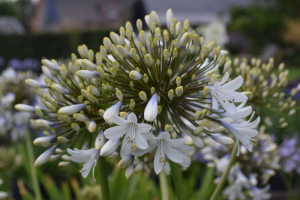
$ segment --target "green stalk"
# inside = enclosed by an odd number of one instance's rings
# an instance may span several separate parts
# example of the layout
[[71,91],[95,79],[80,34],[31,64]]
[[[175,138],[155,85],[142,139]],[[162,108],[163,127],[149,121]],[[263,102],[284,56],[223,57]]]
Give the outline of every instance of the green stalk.
[[101,192],[102,198],[104,200],[110,200],[110,196],[108,182],[107,173],[105,157],[100,156],[98,160],[98,180],[101,188]]
[[32,142],[31,140],[29,131],[27,126],[24,127],[25,136],[25,140],[26,148],[28,155],[28,159],[29,163],[30,173],[32,181],[33,189],[35,195],[35,199],[38,200],[42,200],[42,197],[39,185],[36,169],[34,166],[34,162],[35,158],[33,149]]
[[186,200],[186,198],[183,185],[182,182],[181,174],[179,168],[178,164],[173,162],[170,159],[169,161],[171,169],[171,174],[175,188],[176,193],[178,200]]
[[162,200],[169,200],[168,189],[168,185],[166,175],[163,169],[159,174],[159,179],[161,192]]
[[215,189],[210,199],[211,200],[215,200],[217,197],[219,193],[222,189],[225,183],[231,167],[233,163],[235,160],[237,151],[238,143],[240,141],[236,141],[232,150],[229,162],[227,167],[225,171],[222,175],[221,179],[218,183],[218,184]]

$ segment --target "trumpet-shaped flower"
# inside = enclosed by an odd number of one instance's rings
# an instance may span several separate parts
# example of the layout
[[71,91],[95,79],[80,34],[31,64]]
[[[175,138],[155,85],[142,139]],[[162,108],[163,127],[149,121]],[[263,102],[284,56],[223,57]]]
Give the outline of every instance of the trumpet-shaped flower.
[[183,165],[188,165],[188,161],[184,162],[185,160],[184,155],[179,151],[175,149],[179,147],[184,144],[184,139],[170,139],[170,134],[166,132],[160,132],[159,136],[155,138],[152,134],[148,134],[148,136],[147,136],[150,140],[149,148],[144,150],[141,150],[137,148],[133,149],[131,153],[136,156],[140,156],[152,150],[156,147],[157,147],[154,159],[154,169],[157,174],[161,173],[160,172],[164,167],[167,161],[166,156],[171,160],[176,163],[183,163]]
[[237,109],[234,103],[237,102],[243,102],[247,101],[248,97],[245,95],[241,93],[234,91],[237,90],[243,83],[243,78],[239,76],[233,80],[225,84],[224,83],[228,80],[229,76],[229,72],[226,72],[220,83],[218,81],[213,85],[215,86],[208,86],[210,92],[212,96],[212,108],[216,110],[217,108],[218,110],[218,104],[220,103],[225,110],[230,114],[234,115],[237,111]]
[[123,140],[121,150],[121,157],[123,158],[128,155],[129,155],[133,142],[135,142],[135,144],[138,148],[143,149],[147,149],[149,146],[143,134],[151,130],[152,126],[148,124],[142,123],[137,123],[137,118],[135,114],[134,113],[130,113],[127,118],[127,120],[115,115],[113,116],[112,117],[113,122],[118,125],[114,127],[107,129],[104,133],[106,137],[106,138],[114,140],[119,138],[123,136],[125,133],[125,137]]
[[239,155],[240,150],[239,145],[239,141],[241,141],[250,152],[252,152],[253,144],[254,139],[251,138],[255,137],[258,133],[258,131],[254,129],[258,125],[260,121],[260,117],[259,117],[255,120],[253,122],[249,122],[253,119],[254,113],[253,111],[251,118],[247,121],[239,124],[233,123],[232,124],[228,122],[222,121],[222,125],[229,131],[234,135],[238,143],[238,150],[237,155]]
[[70,159],[74,162],[81,163],[85,162],[81,170],[80,171],[83,177],[86,178],[90,172],[93,167],[93,177],[95,180],[94,175],[94,170],[97,163],[97,161],[100,155],[100,150],[104,144],[105,140],[102,129],[98,134],[95,141],[95,147],[91,149],[85,150],[77,150],[79,149],[72,150],[68,148],[67,151],[71,156],[70,155]]

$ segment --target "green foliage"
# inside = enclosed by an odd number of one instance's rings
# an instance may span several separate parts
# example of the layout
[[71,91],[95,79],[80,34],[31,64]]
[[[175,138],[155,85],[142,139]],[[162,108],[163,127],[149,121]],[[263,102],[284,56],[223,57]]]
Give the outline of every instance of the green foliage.
[[246,7],[232,7],[230,13],[232,21],[228,26],[228,29],[232,31],[240,31],[244,33],[249,40],[252,47],[253,52],[257,54],[261,51],[263,46],[268,43],[275,43],[282,46],[284,44],[281,38],[282,34],[285,30],[285,20],[291,18],[296,18],[300,15],[298,9],[300,5],[300,1],[298,0],[293,1],[279,0],[275,0],[273,1],[257,1],[253,5]]
[[17,7],[16,3],[11,2],[1,1],[0,4],[0,16],[12,16],[17,17],[18,15]]

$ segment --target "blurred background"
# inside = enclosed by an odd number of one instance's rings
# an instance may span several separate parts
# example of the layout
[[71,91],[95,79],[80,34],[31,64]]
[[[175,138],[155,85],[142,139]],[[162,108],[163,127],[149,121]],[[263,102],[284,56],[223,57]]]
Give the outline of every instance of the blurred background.
[[[134,26],[137,19],[142,19],[144,24],[144,16],[154,10],[159,15],[163,27],[166,27],[166,12],[170,7],[178,21],[189,19],[191,27],[208,41],[214,40],[216,44],[229,51],[232,58],[245,58],[249,60],[253,57],[260,58],[262,62],[267,62],[271,56],[275,59],[275,65],[284,62],[289,70],[289,84],[286,91],[300,83],[300,0],[242,0],[160,0],[0,0],[0,73],[7,68],[13,68],[17,73],[29,70],[37,74],[41,74],[41,58],[56,59],[68,58],[73,53],[77,52],[78,45],[85,44],[96,53],[105,36],[109,36],[110,31],[118,32],[120,26],[124,26],[126,21],[130,21]],[[45,148],[37,147],[29,147],[23,139],[12,140],[2,137],[0,141],[0,191],[9,191],[11,199],[32,199],[32,192],[34,183],[29,180],[32,175],[28,155],[32,148],[33,157],[36,158]],[[42,191],[42,195],[47,199],[100,199],[97,193],[98,189],[91,179],[83,180],[77,170],[82,167],[76,163],[64,168],[58,168],[56,163],[50,163],[36,170]],[[131,178],[129,182],[125,179],[123,170],[115,169],[113,160],[110,171],[115,171],[110,183],[115,199],[122,199],[123,195],[128,195],[128,199],[160,199],[160,191],[157,187],[158,177],[149,175],[149,180],[140,174]],[[201,196],[201,191],[196,192],[201,185],[200,180],[192,177],[204,177],[204,172],[198,172],[204,167],[198,163],[191,165],[189,172],[185,172],[184,184],[192,189],[186,193],[193,199],[197,199],[196,193]],[[268,132],[274,134],[279,145],[285,137],[298,135],[300,116],[298,113],[286,120],[290,124],[285,130],[269,127]],[[280,177],[276,175],[270,180],[273,199],[285,199],[286,187]],[[33,138],[40,134],[29,129]],[[299,94],[294,97],[299,104]],[[139,184],[140,190],[135,190]],[[150,195],[142,196],[145,192]]]

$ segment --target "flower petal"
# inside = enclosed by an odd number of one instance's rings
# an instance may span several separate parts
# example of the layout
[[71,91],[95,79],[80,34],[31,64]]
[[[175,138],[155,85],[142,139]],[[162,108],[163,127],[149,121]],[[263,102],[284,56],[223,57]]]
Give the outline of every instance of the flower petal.
[[131,126],[127,125],[125,126],[117,126],[109,128],[110,129],[105,130],[104,134],[106,138],[113,140],[116,140],[123,136],[123,135],[129,131],[129,127]]
[[[129,141],[131,140],[126,140],[124,137],[123,139],[121,148],[120,153],[121,158],[123,158],[130,154],[131,149],[132,145],[133,144]],[[127,136],[126,134],[125,137]]]
[[121,117],[120,117],[116,115],[115,115],[111,117],[114,123],[120,126],[128,124],[129,122]]
[[152,126],[148,124],[144,123],[141,123],[137,124],[137,132],[140,133],[144,133],[149,132],[152,128]]
[[137,132],[135,138],[135,143],[137,147],[141,149],[145,149],[149,148],[149,146],[147,142],[147,141],[142,134]]
[[183,162],[183,154],[182,154],[178,151],[170,146],[166,144],[165,146],[166,150],[165,152],[167,157],[171,160],[176,163],[179,163]]

